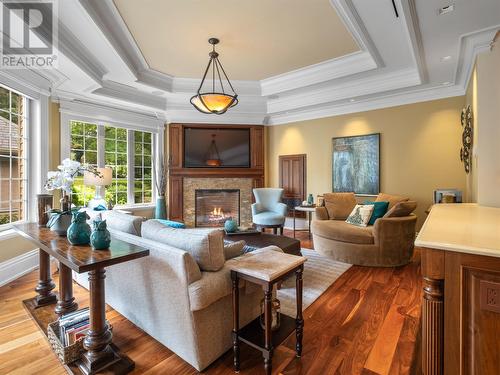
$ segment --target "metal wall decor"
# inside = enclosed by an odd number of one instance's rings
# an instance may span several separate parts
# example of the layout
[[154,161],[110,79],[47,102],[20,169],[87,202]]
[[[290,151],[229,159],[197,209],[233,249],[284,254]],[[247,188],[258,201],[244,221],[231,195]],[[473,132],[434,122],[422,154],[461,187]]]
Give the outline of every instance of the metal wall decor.
[[461,124],[463,128],[462,137],[462,147],[460,151],[460,160],[463,162],[465,171],[468,175],[470,173],[472,164],[472,154],[473,136],[472,113],[471,106],[469,105],[463,108],[461,115]]

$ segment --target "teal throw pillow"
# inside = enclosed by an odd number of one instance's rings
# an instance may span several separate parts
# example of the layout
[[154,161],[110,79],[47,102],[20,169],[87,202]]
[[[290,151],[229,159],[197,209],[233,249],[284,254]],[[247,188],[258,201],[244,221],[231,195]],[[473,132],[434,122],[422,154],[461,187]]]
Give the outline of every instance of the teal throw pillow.
[[183,223],[170,220],[162,219],[153,219],[158,222],[159,222],[164,225],[167,226],[174,228],[182,229],[185,228],[185,224]]
[[375,221],[379,218],[383,217],[387,212],[388,210],[389,202],[382,201],[378,202],[372,201],[365,201],[364,204],[367,204],[374,205],[374,209],[368,225],[374,225]]

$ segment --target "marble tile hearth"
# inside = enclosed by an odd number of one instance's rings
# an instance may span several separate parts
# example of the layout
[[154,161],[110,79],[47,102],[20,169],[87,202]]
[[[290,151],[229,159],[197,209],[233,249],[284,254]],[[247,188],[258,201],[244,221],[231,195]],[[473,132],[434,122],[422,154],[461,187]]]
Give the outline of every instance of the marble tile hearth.
[[240,225],[246,227],[252,225],[251,211],[253,179],[251,178],[197,178],[188,177],[183,179],[183,211],[184,223],[189,227],[195,227],[195,191],[201,189],[240,189]]

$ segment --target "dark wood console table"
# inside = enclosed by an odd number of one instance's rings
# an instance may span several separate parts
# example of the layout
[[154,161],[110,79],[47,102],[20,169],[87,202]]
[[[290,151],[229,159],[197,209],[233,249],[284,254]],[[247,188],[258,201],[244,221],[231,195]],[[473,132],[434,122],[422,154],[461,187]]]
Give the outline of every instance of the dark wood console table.
[[[296,336],[296,356],[300,358],[302,351],[302,340],[304,323],[302,313],[302,295],[303,283],[302,279],[305,257],[286,254],[270,250],[263,250],[249,253],[227,262],[231,270],[233,307],[233,340],[234,368],[237,373],[240,369],[239,350],[239,341],[242,341],[254,348],[261,351],[263,355],[266,375],[270,375],[272,371],[272,357],[274,349],[295,330]],[[261,329],[259,317],[240,330],[239,325],[239,279],[242,279],[262,286],[264,293],[265,330]],[[271,329],[271,321],[272,292],[275,285],[294,274],[296,275],[296,294],[297,314],[295,319],[281,313],[281,320],[279,329],[274,333]]]
[[[73,297],[71,270],[80,273],[89,272],[90,312],[90,329],[84,340],[84,348],[87,350],[79,361],[66,367],[67,371],[72,374],[94,374],[104,370],[108,373],[123,374],[130,372],[134,367],[134,361],[119,352],[116,346],[112,344],[112,334],[106,323],[105,312],[105,290],[104,286],[105,268],[114,265],[149,255],[149,250],[120,240],[113,237],[109,249],[94,251],[89,245],[79,246],[71,245],[66,238],[58,235],[46,228],[40,227],[35,223],[28,223],[14,226],[15,230],[21,235],[36,244],[40,249],[39,281],[35,289],[37,296],[22,302],[27,310],[44,334],[47,335],[47,324],[56,320],[59,316],[75,310],[79,307]],[[51,278],[50,267],[50,255],[59,260],[59,294],[56,301],[56,296],[52,291],[55,286]]]

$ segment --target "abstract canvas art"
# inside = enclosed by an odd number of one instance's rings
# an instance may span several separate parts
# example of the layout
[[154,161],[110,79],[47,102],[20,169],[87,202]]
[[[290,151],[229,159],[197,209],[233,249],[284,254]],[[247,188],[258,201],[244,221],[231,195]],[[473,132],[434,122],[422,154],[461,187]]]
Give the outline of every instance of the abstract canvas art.
[[379,193],[380,181],[379,170],[380,172],[380,155],[379,151],[380,139],[380,133],[365,135],[333,138],[332,182],[334,192],[354,192],[361,195],[375,195]]

